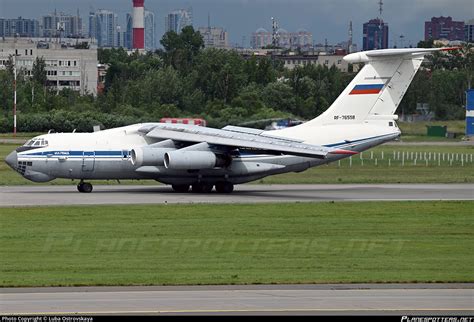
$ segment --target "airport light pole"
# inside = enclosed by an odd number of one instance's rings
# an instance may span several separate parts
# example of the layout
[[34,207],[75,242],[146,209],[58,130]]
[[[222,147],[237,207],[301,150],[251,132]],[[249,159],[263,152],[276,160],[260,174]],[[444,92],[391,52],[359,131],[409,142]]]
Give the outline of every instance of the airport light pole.
[[16,116],[17,111],[16,107],[17,103],[17,80],[16,61],[16,56],[18,56],[18,54],[14,54],[13,57],[13,68],[14,78],[13,83],[14,93],[13,112],[13,134],[14,138],[16,136],[17,128],[17,114]]

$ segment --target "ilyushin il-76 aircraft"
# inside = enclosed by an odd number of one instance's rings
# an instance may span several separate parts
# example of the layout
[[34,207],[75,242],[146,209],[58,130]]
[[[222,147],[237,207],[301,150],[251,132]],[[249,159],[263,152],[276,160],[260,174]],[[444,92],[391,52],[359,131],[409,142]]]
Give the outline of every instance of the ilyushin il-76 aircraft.
[[26,178],[35,182],[46,182],[58,178],[79,179],[78,191],[88,193],[94,188],[88,180],[153,179],[171,186],[177,193],[189,192],[208,193],[214,189],[219,193],[232,193],[234,185],[253,181],[270,175],[303,171],[309,168],[336,161],[400,137],[400,131],[396,123],[396,110],[426,55],[434,52],[451,50],[457,48],[438,48],[434,49],[392,49],[368,51],[349,54],[343,58],[350,63],[366,63],[362,69],[329,108],[319,116],[305,123],[292,127],[270,131],[233,126],[216,129],[193,125],[158,123],[142,123],[90,133],[53,133],[37,136],[8,155],[5,160],[7,164]]

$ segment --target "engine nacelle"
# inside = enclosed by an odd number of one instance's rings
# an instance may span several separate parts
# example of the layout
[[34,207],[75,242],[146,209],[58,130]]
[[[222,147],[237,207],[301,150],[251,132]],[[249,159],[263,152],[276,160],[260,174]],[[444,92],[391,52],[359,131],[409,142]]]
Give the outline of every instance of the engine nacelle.
[[165,153],[164,158],[164,164],[167,169],[182,170],[212,169],[216,167],[225,167],[230,165],[231,161],[231,157],[226,155],[216,154],[212,152],[206,151],[187,151],[178,150],[174,151]]
[[153,148],[145,147],[143,148],[136,148],[131,151],[131,163],[136,166],[164,166],[164,157],[165,153],[176,150],[172,148]]

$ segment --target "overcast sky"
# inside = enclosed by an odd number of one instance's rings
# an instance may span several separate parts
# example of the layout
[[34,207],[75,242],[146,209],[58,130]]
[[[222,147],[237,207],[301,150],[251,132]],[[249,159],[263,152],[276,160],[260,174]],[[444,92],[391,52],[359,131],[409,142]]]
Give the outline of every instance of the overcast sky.
[[[360,47],[362,40],[362,23],[378,16],[378,0],[145,0],[145,6],[155,13],[159,41],[164,31],[164,16],[174,9],[192,6],[194,17],[194,27],[207,26],[208,13],[211,17],[211,25],[227,28],[232,43],[242,43],[245,36],[245,43],[248,47],[251,33],[261,27],[271,30],[271,16],[276,17],[281,27],[291,32],[303,28],[313,33],[313,41],[323,43],[326,37],[331,44],[348,39],[348,22],[353,20],[354,40]],[[394,46],[394,40],[398,40],[402,33],[405,37],[405,44],[415,44],[424,37],[424,22],[434,16],[451,16],[456,20],[465,20],[474,19],[474,0],[384,0],[383,18],[389,25],[390,46]],[[0,0],[0,17],[15,17],[38,18],[55,10],[73,14],[79,9],[84,19],[85,29],[88,23],[87,15],[90,9],[107,9],[116,12],[119,16],[119,22],[123,27],[126,13],[131,11],[132,0]]]

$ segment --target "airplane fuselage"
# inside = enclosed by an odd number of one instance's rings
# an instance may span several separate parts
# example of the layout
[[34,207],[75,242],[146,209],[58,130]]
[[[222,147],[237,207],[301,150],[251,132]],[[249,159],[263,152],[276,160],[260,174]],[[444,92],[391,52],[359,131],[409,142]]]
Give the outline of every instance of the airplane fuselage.
[[405,48],[368,51],[349,54],[343,58],[350,63],[364,63],[364,66],[326,111],[306,123],[283,129],[265,132],[261,130],[231,126],[220,129],[204,128],[196,126],[170,125],[155,123],[138,124],[91,133],[69,133],[47,134],[35,138],[6,157],[5,161],[27,179],[37,182],[45,182],[58,178],[79,179],[78,191],[91,193],[92,185],[83,180],[106,179],[153,179],[172,186],[175,191],[182,192],[188,191],[191,185],[195,192],[210,192],[215,186],[216,192],[227,193],[232,192],[233,185],[253,181],[270,175],[303,171],[309,168],[336,161],[400,137],[400,131],[395,122],[398,118],[396,111],[426,55],[435,52],[453,50],[457,48]]
[[[163,183],[177,185],[191,185],[197,182],[213,184],[220,181],[226,181],[235,184],[248,182],[271,175],[289,172],[300,172],[312,167],[336,161],[351,155],[329,155],[323,159],[318,159],[288,155],[264,154],[241,150],[232,155],[232,160],[229,166],[210,169],[190,169],[186,171],[168,169],[162,164],[143,166],[134,165],[131,161],[131,151],[136,148],[147,146],[160,141],[151,139],[137,130],[144,124],[137,124],[129,126],[91,133],[52,133],[39,136],[34,139],[43,139],[47,146],[41,147],[19,148],[16,154],[16,170],[26,178],[36,182],[44,182],[59,178],[86,180],[153,179]],[[398,137],[400,133],[397,127],[388,127],[385,122],[380,126],[348,125],[343,133],[337,126],[322,126],[307,143],[333,147],[340,147],[351,151],[360,152]],[[271,132],[277,134],[278,130]]]

